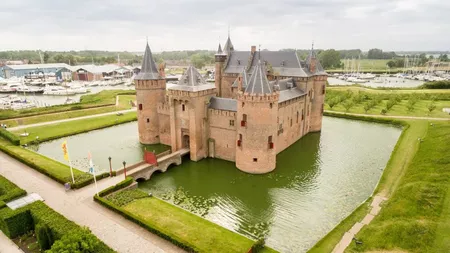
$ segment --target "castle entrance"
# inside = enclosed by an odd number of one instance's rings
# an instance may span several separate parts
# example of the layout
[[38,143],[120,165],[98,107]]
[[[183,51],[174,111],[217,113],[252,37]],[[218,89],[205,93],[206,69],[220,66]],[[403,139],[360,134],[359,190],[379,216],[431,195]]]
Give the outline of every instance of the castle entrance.
[[185,148],[190,148],[190,139],[189,135],[183,135],[182,142],[182,147]]

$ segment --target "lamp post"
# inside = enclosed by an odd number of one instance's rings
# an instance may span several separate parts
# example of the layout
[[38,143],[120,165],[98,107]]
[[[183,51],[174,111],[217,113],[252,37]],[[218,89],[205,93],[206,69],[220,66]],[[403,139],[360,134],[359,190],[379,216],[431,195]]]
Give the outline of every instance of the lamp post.
[[126,163],[127,162],[123,161],[124,170],[124,174],[125,178],[127,177],[126,172]]
[[111,159],[113,158],[109,157],[108,156],[110,171],[110,177],[112,177],[112,172]]

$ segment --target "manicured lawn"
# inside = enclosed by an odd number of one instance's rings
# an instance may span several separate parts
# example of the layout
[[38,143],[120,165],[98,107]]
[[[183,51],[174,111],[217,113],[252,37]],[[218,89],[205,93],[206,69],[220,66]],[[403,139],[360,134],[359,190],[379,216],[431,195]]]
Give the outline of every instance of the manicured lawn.
[[[28,165],[33,167],[42,173],[47,175],[61,183],[71,182],[70,168],[66,165],[44,156],[27,149],[20,146],[15,146],[11,144],[5,140],[0,138],[0,150],[22,162]],[[82,181],[93,178],[90,174],[80,171],[74,168],[73,171],[75,178],[75,182]]]
[[[408,100],[403,100],[398,104],[393,106],[385,115],[396,116],[404,116],[425,117],[429,117],[450,118],[449,114],[442,111],[443,108],[450,108],[450,101],[436,101],[432,102],[436,105],[436,109],[429,113],[428,106],[432,101],[426,100],[421,100],[416,103],[414,111],[409,111],[407,108]],[[381,115],[381,110],[385,108],[387,100],[383,100],[383,101],[373,108],[366,113],[369,115]],[[364,107],[364,103],[360,103],[353,106],[347,113],[351,113],[366,114]],[[330,109],[329,104],[325,104],[325,110],[329,110],[341,112],[346,112],[345,106],[341,103]]]
[[[119,106],[114,105],[92,108],[78,110],[74,110],[65,112],[52,113],[43,115],[32,116],[19,118],[15,118],[6,120],[0,120],[0,123],[8,125],[8,127],[14,127],[20,125],[26,125],[39,123],[59,120],[79,117],[92,115],[128,109],[132,108],[130,104],[130,100],[135,101],[135,95],[119,95]],[[110,97],[106,98],[105,99],[103,95],[101,96],[106,102],[115,104],[115,98],[111,99]],[[111,94],[107,93],[111,96],[115,96],[115,93]]]
[[[375,190],[374,195],[379,194],[388,198],[395,191],[408,166],[413,159],[419,146],[418,137],[422,138],[426,135],[429,123],[428,121],[420,120],[410,120],[405,122],[407,122],[409,126],[402,133],[380,180],[379,184]],[[347,231],[357,222],[361,221],[370,209],[368,206],[372,199],[370,198],[331,231],[312,248],[309,252],[319,253],[324,252],[331,252]]]
[[156,153],[154,154],[159,154],[166,151],[171,149],[171,147],[167,145],[161,144],[161,143],[159,144],[152,144],[144,145],[146,150],[152,152]]
[[[174,238],[190,246],[198,252],[246,252],[251,248],[253,241],[245,237],[224,228],[218,225],[170,204],[156,198],[152,197],[150,198],[142,198],[134,201],[128,204],[123,207],[126,211],[131,212],[144,222]],[[268,248],[265,248],[262,252],[276,252]]]
[[136,112],[131,112],[125,114],[121,116],[114,115],[110,115],[93,118],[72,121],[49,125],[33,127],[21,130],[13,131],[16,135],[25,132],[29,132],[29,136],[25,137],[21,137],[21,143],[23,144],[32,142],[36,140],[36,137],[39,137],[39,141],[45,141],[59,138],[89,131],[99,129],[132,121],[136,120]]
[[428,131],[416,154],[411,163],[407,168],[397,187],[378,215],[369,226],[365,226],[357,236],[363,243],[357,246],[353,244],[346,250],[350,252],[361,252],[379,250],[400,250],[410,252],[450,252],[450,157],[448,153],[450,149],[450,122],[435,122],[433,126],[428,126]]

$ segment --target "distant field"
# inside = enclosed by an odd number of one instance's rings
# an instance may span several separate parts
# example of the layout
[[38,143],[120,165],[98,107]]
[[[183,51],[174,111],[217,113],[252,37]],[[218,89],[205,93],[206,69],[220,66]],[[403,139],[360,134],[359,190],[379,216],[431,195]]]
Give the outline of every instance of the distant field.
[[[356,69],[359,61],[360,67],[363,70],[386,70],[386,65],[389,60],[379,59],[363,59],[359,60],[355,60],[355,67]],[[344,65],[349,63],[348,62],[348,61],[344,59],[341,60],[341,61]],[[350,67],[352,63],[352,62],[351,58],[350,61]]]

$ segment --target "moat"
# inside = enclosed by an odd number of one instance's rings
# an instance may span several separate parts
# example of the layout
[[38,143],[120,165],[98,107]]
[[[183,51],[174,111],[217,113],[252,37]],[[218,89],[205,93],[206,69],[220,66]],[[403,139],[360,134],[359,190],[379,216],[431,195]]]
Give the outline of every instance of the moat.
[[[216,159],[206,159],[199,162],[192,162],[185,158],[182,165],[170,168],[167,172],[153,175],[151,180],[139,183],[140,188],[227,228],[252,238],[266,237],[268,245],[282,252],[304,252],[348,215],[372,193],[380,177],[401,132],[398,128],[378,124],[324,117],[322,132],[308,135],[277,156],[277,169],[272,173],[261,175],[252,175],[244,173],[235,168],[234,163]],[[136,122],[73,136],[68,138],[70,152],[78,167],[87,169],[87,150],[91,151],[95,164],[103,171],[109,170],[107,156],[113,157],[113,167],[117,169],[123,160],[130,164],[139,161],[142,156],[142,146],[138,143]],[[60,148],[61,139],[39,145],[38,152],[63,162]]]

